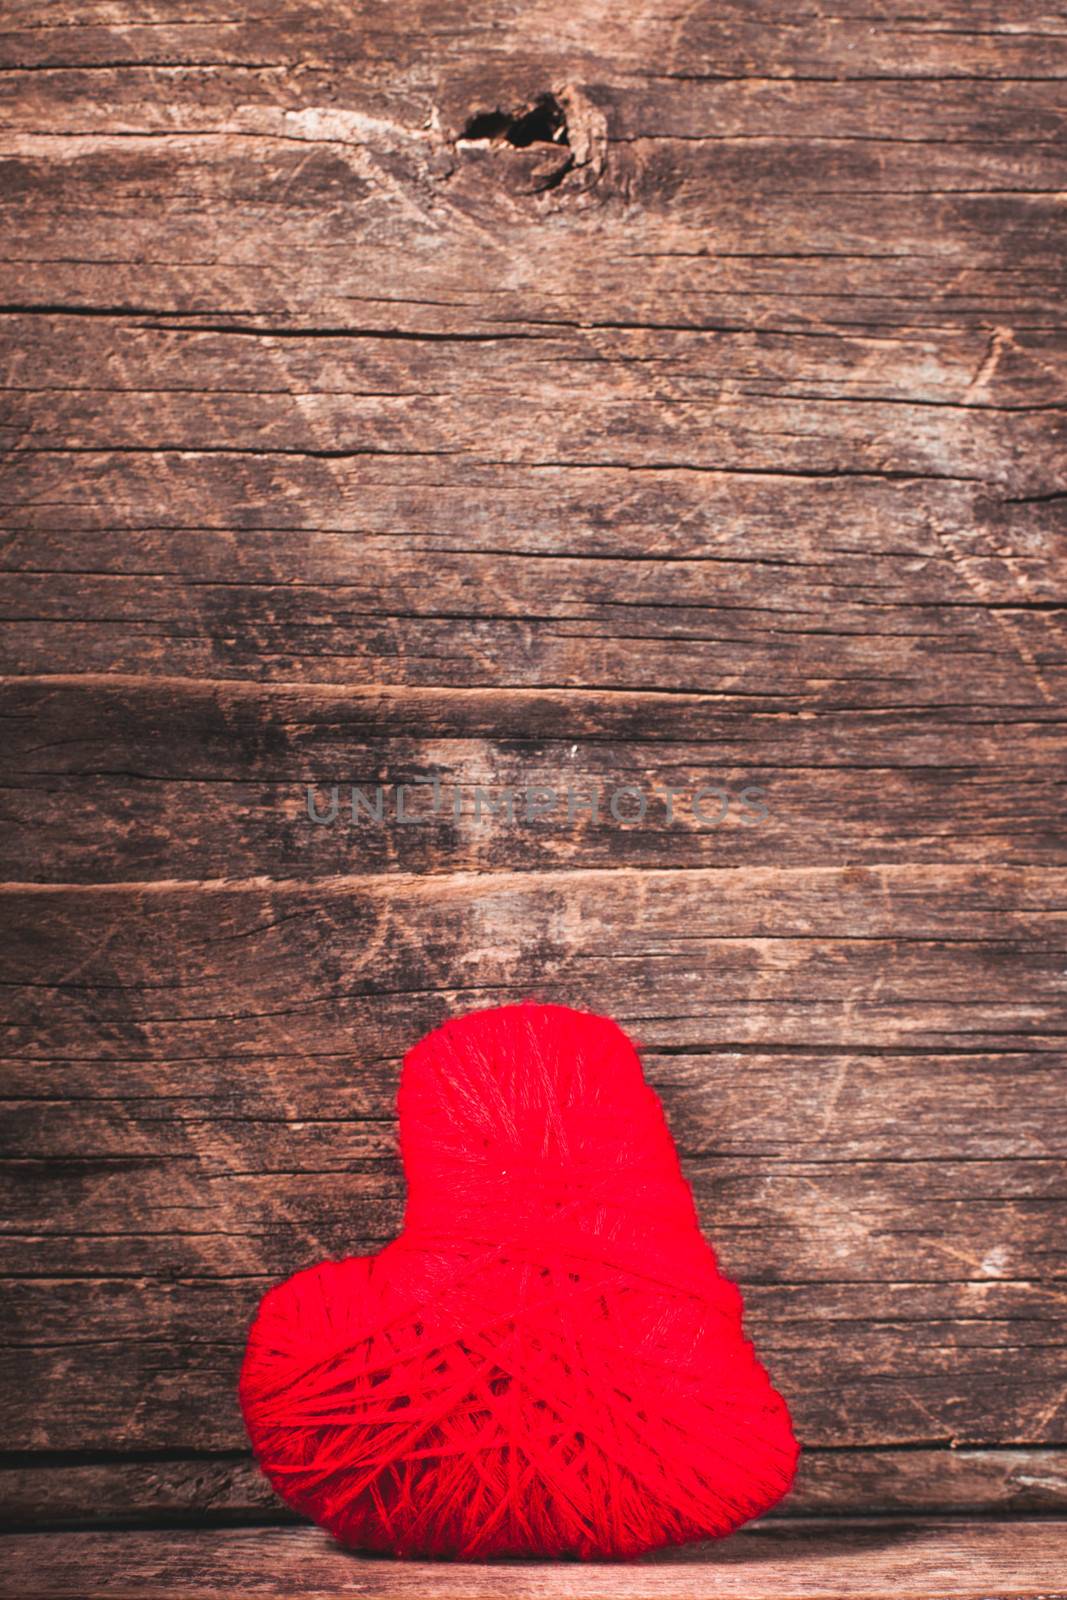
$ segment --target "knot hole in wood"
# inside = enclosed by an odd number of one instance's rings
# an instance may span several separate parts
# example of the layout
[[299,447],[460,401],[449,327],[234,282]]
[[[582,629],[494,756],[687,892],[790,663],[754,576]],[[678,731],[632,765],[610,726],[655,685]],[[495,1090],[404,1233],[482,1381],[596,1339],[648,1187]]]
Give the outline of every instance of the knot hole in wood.
[[456,140],[456,149],[507,158],[506,186],[539,193],[558,188],[569,175],[582,175],[581,189],[596,181],[602,171],[606,139],[606,118],[576,87],[570,85],[556,92],[545,91],[517,103],[475,106],[466,117]]
[[549,143],[570,148],[566,114],[563,106],[553,93],[544,93],[529,107],[516,113],[505,112],[498,107],[488,111],[478,111],[469,118],[460,136],[464,140],[470,142],[505,142],[516,148],[526,148],[535,143]]

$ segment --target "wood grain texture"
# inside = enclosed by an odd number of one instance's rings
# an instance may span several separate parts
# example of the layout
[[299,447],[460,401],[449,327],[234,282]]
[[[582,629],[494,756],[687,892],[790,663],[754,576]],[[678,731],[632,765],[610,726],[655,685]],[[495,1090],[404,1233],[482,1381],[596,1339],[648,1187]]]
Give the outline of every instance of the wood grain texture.
[[[294,1520],[244,1451],[124,1453],[117,1459],[100,1459],[90,1460],[71,1453],[8,1455],[5,1471],[5,1524],[9,1528],[68,1530],[102,1524],[122,1527],[268,1525]],[[968,1514],[1011,1516],[1047,1514],[1061,1510],[1067,1490],[1067,1459],[1057,1448],[879,1448],[832,1451],[808,1448],[802,1456],[798,1479],[779,1515],[784,1518],[827,1516],[842,1519],[868,1514],[873,1501],[891,1513],[916,1517]]]
[[[377,1247],[402,1215],[392,1102],[403,1049],[450,1012],[532,993],[612,1011],[641,1041],[709,1229],[808,1446],[788,1534],[764,1533],[702,1568],[726,1594],[1055,1594],[1049,1523],[827,1535],[798,1529],[808,1512],[1045,1513],[1067,1505],[1063,1354],[1066,478],[1063,212],[1067,28],[1025,0],[901,9],[859,0],[803,11],[769,0],[709,6],[394,1],[374,8],[13,1],[0,29],[0,438],[2,1037],[0,1041],[1,1505],[19,1525],[270,1520],[282,1516],[245,1457],[232,1388],[245,1323],[264,1286],[320,1254]],[[341,1570],[312,1535],[289,1531],[12,1543],[23,1593],[53,1593],[118,1561],[138,1592],[277,1592],[299,1559],[329,1593]],[[310,823],[306,789],[436,780],[461,806],[413,827]],[[600,801],[598,816],[476,821],[474,794],[566,787]],[[702,784],[763,791],[766,818],[705,826],[687,797]],[[500,128],[553,94],[567,142],[474,137],[487,112]],[[682,794],[636,823],[605,814],[620,785]],[[515,1594],[619,1592],[525,1569]],[[650,1569],[648,1594],[693,1592],[684,1563]]]
[[[1065,738],[1061,719],[1039,710],[1012,720],[983,705],[885,711],[868,719],[847,708],[813,717],[801,710],[741,708],[715,696],[590,691],[294,688],[173,679],[51,676],[14,682],[8,693],[0,771],[6,827],[0,842],[0,876],[77,882],[299,875],[307,878],[370,870],[420,872],[566,868],[581,862],[640,868],[970,863],[985,860],[1054,865],[1061,863]],[[375,824],[364,811],[353,825],[350,796],[353,784],[395,820],[397,785],[414,785],[403,796],[413,826]],[[529,789],[548,788],[558,797],[550,813],[526,819]],[[339,787],[337,822],[316,827],[308,817],[308,789],[319,815],[327,814],[334,785]],[[639,799],[622,797],[612,815],[611,796],[624,785],[638,788],[647,803],[638,824]],[[698,813],[692,798],[705,784],[724,791],[730,805],[709,795]],[[488,813],[511,790],[513,823]],[[762,821],[740,798],[751,786],[762,796]],[[437,817],[428,783],[441,784]]]
[[597,1563],[486,1564],[392,1562],[351,1557],[314,1529],[104,1533],[16,1536],[0,1541],[4,1558],[0,1594],[23,1600],[86,1600],[130,1594],[161,1600],[178,1595],[208,1600],[235,1595],[311,1595],[328,1598],[354,1592],[383,1600],[429,1593],[475,1600],[515,1597],[519,1600],[667,1600],[711,1591],[730,1600],[935,1600],[1063,1600],[1067,1526],[1063,1521],[915,1523],[885,1520],[847,1528],[819,1522],[759,1525],[720,1545],[696,1546],[626,1566]]

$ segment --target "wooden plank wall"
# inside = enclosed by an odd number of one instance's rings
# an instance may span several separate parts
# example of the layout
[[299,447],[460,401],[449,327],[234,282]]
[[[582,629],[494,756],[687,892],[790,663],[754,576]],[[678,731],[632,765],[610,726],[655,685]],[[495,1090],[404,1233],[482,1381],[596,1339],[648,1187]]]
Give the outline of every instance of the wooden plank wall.
[[[1064,18],[1021,0],[835,4],[397,0],[384,4],[8,0],[0,37],[4,766],[1,1504],[13,1523],[271,1521],[282,1514],[246,1457],[233,1386],[247,1318],[269,1281],[323,1254],[373,1248],[396,1228],[403,1203],[392,1119],[398,1059],[420,1032],[455,1011],[532,994],[612,1012],[643,1044],[710,1233],[748,1298],[750,1326],[808,1445],[794,1512],[1047,1510],[1067,1504],[1064,1386],[1065,599]],[[437,778],[461,806],[415,826],[309,822],[305,788]],[[474,820],[474,791],[567,786],[601,795],[601,816]],[[602,814],[620,784],[682,791],[673,821],[656,801],[642,824]],[[722,785],[733,803],[719,827],[692,813],[699,786]],[[737,798],[760,788],[763,821]]]

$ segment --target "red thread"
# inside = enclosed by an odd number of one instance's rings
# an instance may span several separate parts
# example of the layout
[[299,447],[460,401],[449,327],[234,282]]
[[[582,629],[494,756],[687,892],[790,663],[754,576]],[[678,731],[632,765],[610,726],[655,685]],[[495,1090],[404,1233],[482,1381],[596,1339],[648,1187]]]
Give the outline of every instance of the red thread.
[[267,1292],[250,1333],[239,1386],[245,1421],[260,1464],[281,1497],[352,1547],[401,1555],[630,1557],[664,1544],[722,1535],[773,1505],[791,1484],[798,1452],[787,1409],[742,1333],[741,1294],[720,1274],[697,1218],[658,1099],[645,1082],[634,1046],[610,1019],[561,1007],[527,1003],[474,1013],[447,1023],[414,1046],[405,1061],[397,1107],[408,1197],[403,1233],[377,1255],[320,1263]]

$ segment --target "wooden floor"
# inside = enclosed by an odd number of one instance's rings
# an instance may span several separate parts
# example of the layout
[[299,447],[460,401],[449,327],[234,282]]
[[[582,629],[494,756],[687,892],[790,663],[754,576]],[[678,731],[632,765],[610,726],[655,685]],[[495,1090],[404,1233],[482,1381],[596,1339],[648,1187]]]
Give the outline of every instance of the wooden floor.
[[[1067,455],[1064,449],[1067,21],[1024,0],[836,4],[398,0],[362,7],[305,0],[12,0],[0,25],[1,616],[0,1508],[11,1533],[0,1569],[21,1595],[319,1593],[1010,1596],[1064,1593],[1067,1441],[1064,1347]],[[248,1316],[268,1283],[324,1255],[375,1249],[397,1229],[404,1199],[392,1118],[399,1058],[424,1030],[454,1012],[532,994],[612,1013],[642,1044],[710,1236],[746,1297],[749,1330],[793,1410],[806,1454],[783,1519],[718,1550],[636,1569],[391,1567],[342,1557],[283,1514],[250,1461],[233,1391]],[[354,783],[384,815],[350,817]]]
[[369,1560],[347,1555],[315,1529],[29,1535],[7,1539],[0,1594],[13,1600],[109,1600],[126,1595],[224,1600],[243,1595],[330,1597],[355,1594],[385,1600],[431,1595],[466,1600],[680,1600],[709,1595],[722,1600],[909,1600],[1062,1600],[1067,1594],[1067,1522],[990,1522],[920,1523],[873,1521],[848,1526],[814,1523],[763,1525],[716,1546],[695,1546],[634,1565],[534,1563],[462,1564]]

